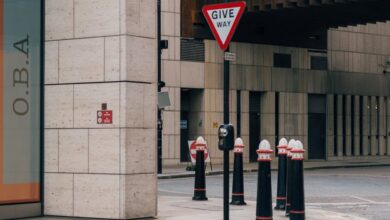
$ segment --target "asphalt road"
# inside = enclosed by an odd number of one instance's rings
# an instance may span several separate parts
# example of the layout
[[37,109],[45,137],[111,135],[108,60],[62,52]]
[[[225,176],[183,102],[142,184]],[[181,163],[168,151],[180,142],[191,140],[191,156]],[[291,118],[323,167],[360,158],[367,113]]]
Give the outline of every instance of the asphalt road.
[[[371,167],[369,168],[351,168],[329,169],[305,171],[305,194],[306,206],[320,208],[327,211],[333,211],[347,213],[357,215],[365,219],[386,220],[390,220],[390,167]],[[181,178],[179,179],[167,179],[159,180],[159,195],[176,196],[192,197],[193,193],[194,178]],[[223,198],[223,180],[221,175],[218,176],[210,176],[206,177],[207,195],[210,198]],[[249,201],[256,201],[257,185],[257,173],[249,173],[244,175],[245,183],[245,199]],[[272,184],[273,196],[275,197],[276,193],[277,173],[273,171],[272,176]]]

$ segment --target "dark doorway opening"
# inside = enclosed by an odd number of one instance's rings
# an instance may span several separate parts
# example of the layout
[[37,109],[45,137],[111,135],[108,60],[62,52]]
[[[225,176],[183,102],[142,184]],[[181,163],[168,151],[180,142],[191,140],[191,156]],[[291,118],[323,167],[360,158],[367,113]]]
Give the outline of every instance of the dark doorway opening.
[[190,162],[191,160],[188,147],[188,140],[194,140],[201,134],[202,120],[201,121],[202,116],[201,105],[203,98],[203,89],[181,89],[181,98],[180,127],[180,162]]
[[250,162],[254,162],[258,160],[257,159],[258,155],[257,155],[256,151],[260,142],[260,133],[261,135],[260,126],[261,121],[260,118],[261,114],[260,109],[261,97],[261,93],[259,92],[250,92],[249,95],[249,135],[250,152],[249,150],[250,155],[249,156]]
[[309,95],[308,104],[309,102],[308,117],[308,155],[309,159],[326,159],[326,95]]

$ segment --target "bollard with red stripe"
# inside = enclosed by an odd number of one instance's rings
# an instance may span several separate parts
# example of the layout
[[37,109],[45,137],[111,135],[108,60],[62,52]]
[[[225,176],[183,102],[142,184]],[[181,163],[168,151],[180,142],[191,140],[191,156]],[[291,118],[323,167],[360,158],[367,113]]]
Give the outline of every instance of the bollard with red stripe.
[[291,190],[290,192],[292,180],[291,163],[291,159],[292,155],[290,151],[295,147],[295,142],[297,142],[293,139],[291,139],[288,144],[287,151],[287,173],[286,192],[286,211],[285,215],[288,216],[289,216],[291,207]]
[[232,200],[230,204],[235,205],[246,205],[245,201],[244,200],[244,190],[243,169],[243,156],[244,146],[243,141],[240,137],[235,140],[234,147],[234,162],[233,181],[232,196]]
[[291,201],[290,220],[305,220],[305,213],[304,190],[304,185],[303,166],[304,154],[305,150],[303,148],[303,144],[298,140],[295,147],[291,151],[292,156],[291,160],[292,178],[291,195],[292,193]]
[[204,152],[206,147],[206,143],[204,139],[201,136],[197,138],[196,143],[196,162],[195,179],[195,183],[193,200],[200,200],[198,201],[205,200],[209,200],[206,196],[206,190],[205,175],[205,171]]
[[258,184],[257,193],[256,216],[256,220],[273,220],[272,205],[272,200],[271,177],[271,156],[273,152],[271,148],[270,144],[267,140],[263,140],[259,145],[259,149],[257,150],[258,158]]
[[286,188],[287,168],[287,146],[288,144],[286,138],[281,138],[277,147],[278,149],[278,172],[277,189],[277,193],[275,210],[285,210],[286,206]]

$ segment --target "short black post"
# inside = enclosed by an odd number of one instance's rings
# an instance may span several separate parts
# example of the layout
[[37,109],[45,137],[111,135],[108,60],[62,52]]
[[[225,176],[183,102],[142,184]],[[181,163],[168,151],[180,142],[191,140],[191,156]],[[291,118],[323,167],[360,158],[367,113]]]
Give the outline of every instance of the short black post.
[[295,148],[291,150],[292,158],[291,157],[292,171],[292,186],[291,190],[292,196],[291,201],[290,220],[305,220],[305,212],[304,189],[304,185],[303,166],[304,154],[305,150],[303,148],[303,144],[297,140]]
[[271,148],[270,143],[266,140],[262,140],[257,151],[258,155],[258,184],[257,193],[256,216],[256,220],[273,220],[272,205],[272,199],[271,176],[271,154],[274,152]]
[[287,151],[287,173],[286,192],[286,211],[285,215],[288,216],[289,216],[291,207],[291,187],[292,179],[291,162],[291,158],[292,156],[290,151],[292,150],[295,145],[295,142],[297,142],[293,139],[291,139],[288,144]]
[[231,205],[246,205],[245,201],[244,200],[244,188],[243,167],[243,155],[244,146],[243,141],[240,137],[235,140],[234,149],[234,162],[233,179],[232,198]]
[[287,146],[288,144],[286,138],[281,138],[277,147],[278,149],[278,172],[277,189],[277,193],[275,210],[285,210],[286,206],[286,188],[287,168]]
[[198,137],[196,141],[196,162],[195,179],[195,183],[193,200],[209,200],[206,196],[206,190],[205,175],[204,154],[206,143],[203,137]]

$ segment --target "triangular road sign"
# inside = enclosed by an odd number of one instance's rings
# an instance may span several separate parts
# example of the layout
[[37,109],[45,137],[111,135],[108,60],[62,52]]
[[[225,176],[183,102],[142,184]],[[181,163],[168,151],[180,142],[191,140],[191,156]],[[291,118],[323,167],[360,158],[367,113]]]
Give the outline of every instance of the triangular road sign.
[[246,4],[245,2],[232,2],[228,3],[209,5],[205,5],[202,10],[204,15],[211,30],[221,49],[225,51],[228,46],[238,24],[241,17],[244,12]]

